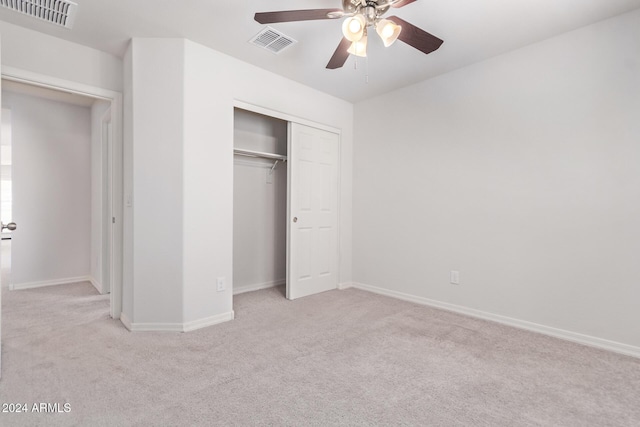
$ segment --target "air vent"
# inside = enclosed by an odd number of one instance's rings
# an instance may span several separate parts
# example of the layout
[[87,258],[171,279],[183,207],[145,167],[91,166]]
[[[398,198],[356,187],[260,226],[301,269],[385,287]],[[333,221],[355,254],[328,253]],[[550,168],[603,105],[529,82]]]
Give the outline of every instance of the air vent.
[[77,8],[77,4],[71,1],[65,0],[0,0],[0,5],[7,8],[51,23],[68,28],[72,28]]
[[297,41],[285,35],[270,27],[266,27],[265,29],[252,38],[249,42],[255,45],[268,50],[273,53],[277,54],[294,44],[298,42]]

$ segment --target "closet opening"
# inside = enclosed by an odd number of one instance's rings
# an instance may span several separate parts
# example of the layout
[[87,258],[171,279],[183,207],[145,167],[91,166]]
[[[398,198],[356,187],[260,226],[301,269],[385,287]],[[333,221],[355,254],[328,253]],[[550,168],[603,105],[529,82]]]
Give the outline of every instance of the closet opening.
[[291,300],[338,288],[339,238],[338,228],[339,196],[340,132],[327,126],[275,112],[273,117],[263,109],[246,109],[237,104],[234,110],[234,192],[233,215],[233,294],[275,288],[273,292]]
[[285,288],[287,273],[287,187],[288,171],[287,156],[288,134],[288,122],[283,120],[234,107],[234,136],[233,229],[233,295],[268,288],[276,288],[285,298],[286,292]]

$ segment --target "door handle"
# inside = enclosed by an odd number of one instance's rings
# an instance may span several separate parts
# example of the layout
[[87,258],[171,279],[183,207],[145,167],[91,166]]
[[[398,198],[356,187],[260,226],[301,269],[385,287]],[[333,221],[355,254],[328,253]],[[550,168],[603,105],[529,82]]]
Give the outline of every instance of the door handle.
[[293,220],[294,223],[297,223],[298,219],[297,217],[294,217]]
[[15,230],[17,227],[16,223],[15,222],[11,222],[5,225],[5,224],[0,222],[1,226],[1,230],[3,231],[6,229],[7,229],[11,231]]

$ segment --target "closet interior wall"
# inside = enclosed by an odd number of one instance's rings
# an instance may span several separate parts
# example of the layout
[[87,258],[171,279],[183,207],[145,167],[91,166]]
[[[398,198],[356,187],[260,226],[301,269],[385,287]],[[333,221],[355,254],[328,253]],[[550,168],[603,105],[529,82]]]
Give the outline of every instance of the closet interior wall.
[[[287,199],[287,164],[279,161],[273,171],[274,160],[234,155],[233,272],[233,290],[234,294],[285,284],[286,272],[286,221]],[[287,156],[287,122],[281,120],[236,108],[234,112],[234,148],[283,155]]]

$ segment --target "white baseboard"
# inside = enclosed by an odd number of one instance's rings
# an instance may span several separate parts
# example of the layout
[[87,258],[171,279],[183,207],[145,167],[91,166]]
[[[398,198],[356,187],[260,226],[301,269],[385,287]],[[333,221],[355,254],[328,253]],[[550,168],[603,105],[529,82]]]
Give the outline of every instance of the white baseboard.
[[119,319],[123,325],[124,325],[127,330],[132,331],[132,327],[130,319],[126,316],[127,315],[123,312],[120,313],[120,317]]
[[266,289],[286,284],[286,279],[277,280],[263,283],[261,283],[252,285],[248,285],[240,287],[234,287],[233,291],[233,295],[235,295],[259,290]]
[[188,332],[232,320],[234,319],[234,311],[229,311],[231,312],[224,313],[206,318],[184,323],[134,323],[122,312],[120,316],[120,320],[127,329],[132,332]]
[[235,317],[234,311],[229,311],[231,312],[224,313],[206,318],[184,323],[183,326],[183,332],[188,332],[225,322],[233,320]]
[[346,282],[342,283],[339,283],[337,287],[338,290],[343,290],[355,287],[354,284],[354,282]]
[[132,332],[183,332],[183,323],[134,323],[130,322],[128,318],[123,319],[123,315],[121,313],[121,320],[127,329]]
[[96,280],[93,276],[89,276],[89,280],[96,289],[100,294],[104,294],[103,288],[101,283]]
[[338,289],[343,289],[354,288],[419,304],[449,311],[469,316],[491,321],[518,328],[589,346],[607,350],[621,354],[640,358],[640,347],[634,346],[605,339],[565,330],[487,312],[466,307],[429,299],[360,283],[354,282],[349,282],[339,285]]
[[78,276],[80,277],[75,277],[33,282],[23,283],[11,283],[9,287],[11,291],[12,290],[20,290],[36,288],[59,285],[69,284],[83,282],[92,282],[92,278],[89,276]]

